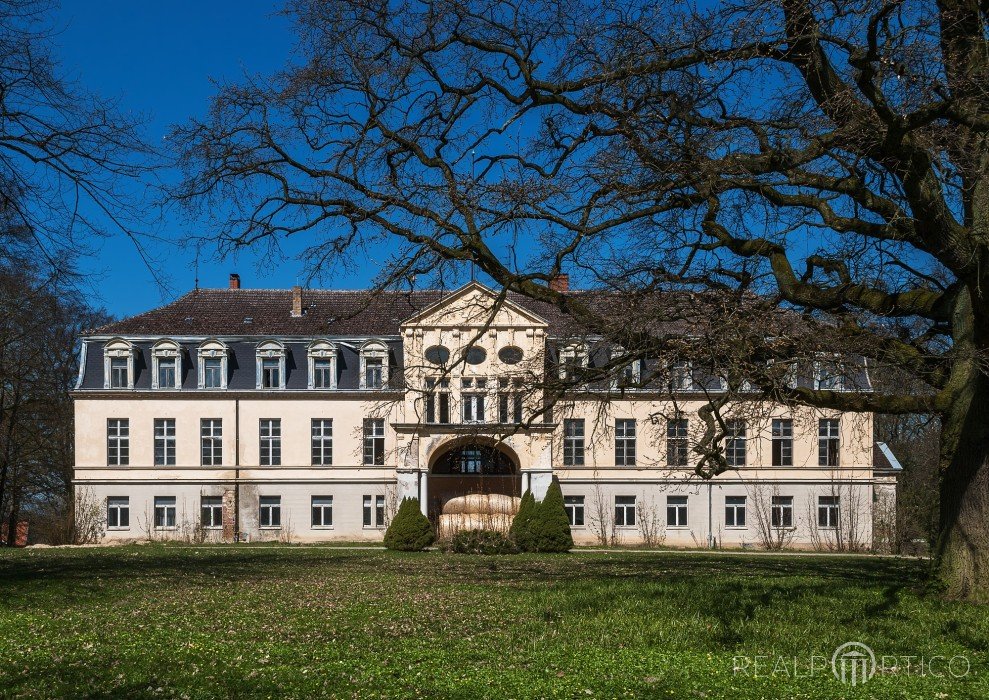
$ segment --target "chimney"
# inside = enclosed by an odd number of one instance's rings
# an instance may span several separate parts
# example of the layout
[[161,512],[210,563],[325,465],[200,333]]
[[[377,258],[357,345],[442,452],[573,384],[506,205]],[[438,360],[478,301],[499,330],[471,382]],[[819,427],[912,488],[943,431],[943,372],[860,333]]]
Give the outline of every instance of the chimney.
[[302,290],[301,286],[292,286],[292,305],[291,316],[297,318],[302,316]]
[[569,291],[569,274],[559,273],[550,280],[549,284],[549,288],[554,291],[564,293]]
[[231,273],[229,277],[229,289],[237,290],[241,288],[240,279],[239,274],[235,273]]

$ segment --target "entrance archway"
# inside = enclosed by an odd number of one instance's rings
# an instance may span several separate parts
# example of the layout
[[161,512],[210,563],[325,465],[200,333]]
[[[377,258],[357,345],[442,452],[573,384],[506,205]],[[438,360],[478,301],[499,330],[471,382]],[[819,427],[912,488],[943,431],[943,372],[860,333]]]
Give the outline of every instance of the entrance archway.
[[434,520],[439,516],[445,503],[452,498],[469,494],[502,494],[517,497],[521,496],[522,482],[518,459],[509,448],[492,440],[488,442],[482,439],[472,438],[452,442],[439,449],[431,461],[428,479],[428,516]]

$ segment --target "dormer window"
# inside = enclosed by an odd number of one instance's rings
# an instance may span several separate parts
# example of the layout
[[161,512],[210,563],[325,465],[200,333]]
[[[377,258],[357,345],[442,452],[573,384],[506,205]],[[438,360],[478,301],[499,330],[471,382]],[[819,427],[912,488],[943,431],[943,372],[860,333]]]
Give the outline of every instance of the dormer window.
[[[632,359],[621,365],[617,369],[612,382],[613,388],[619,389],[634,388],[639,385],[641,378],[641,359]],[[624,348],[617,346],[612,350],[611,356],[613,361],[620,362],[627,354]]]
[[131,343],[122,339],[115,339],[107,343],[104,350],[104,388],[111,389],[134,389],[134,349]]
[[835,360],[819,360],[814,362],[814,388],[818,390],[835,391],[846,391],[846,379],[843,366]]
[[560,352],[559,375],[562,380],[567,381],[571,381],[578,377],[588,365],[588,354],[586,345],[582,343],[572,343],[563,346]]
[[227,363],[228,351],[225,344],[216,340],[205,341],[200,347],[198,354],[198,388],[203,389],[227,389]]
[[388,384],[388,353],[387,346],[379,341],[368,341],[361,349],[361,389],[382,389]]
[[284,346],[276,341],[266,341],[259,344],[257,350],[257,364],[256,389],[284,389],[286,378],[285,366],[286,352]]
[[692,364],[687,361],[676,361],[671,364],[670,369],[670,390],[676,392],[683,392],[694,390],[693,369]]
[[337,348],[332,342],[321,340],[312,342],[308,349],[308,389],[336,389],[336,366]]
[[181,362],[182,354],[181,347],[176,342],[169,340],[161,340],[152,347],[152,389],[175,390],[181,388]]

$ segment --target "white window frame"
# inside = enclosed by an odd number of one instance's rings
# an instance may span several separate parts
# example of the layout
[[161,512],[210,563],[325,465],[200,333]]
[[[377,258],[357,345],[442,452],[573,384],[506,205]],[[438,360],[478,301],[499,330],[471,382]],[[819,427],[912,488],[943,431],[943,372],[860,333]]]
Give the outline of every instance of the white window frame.
[[[738,468],[746,466],[748,454],[748,424],[744,419],[729,419],[725,421],[726,430],[725,441],[725,459],[729,467]],[[741,455],[741,461],[738,460],[739,451]]]
[[[637,421],[633,418],[615,418],[615,466],[634,467],[637,463],[637,442],[638,430]],[[619,463],[619,445],[621,445],[621,460]],[[629,428],[631,428],[631,435],[629,435]],[[621,431],[619,431],[619,425],[621,425]]]
[[[152,390],[180,390],[182,383],[182,348],[175,340],[163,339],[155,343],[151,348],[152,364]],[[162,360],[174,360],[175,366],[175,375],[173,384],[169,386],[160,386],[159,369]]]
[[385,506],[385,496],[380,494],[374,495],[364,494],[362,500],[362,527],[366,529],[383,529],[386,525],[385,521],[387,516]]
[[794,529],[794,500],[793,496],[778,495],[771,496],[771,514],[770,523],[773,530],[789,530]]
[[[426,387],[424,414],[424,419],[427,424],[436,424],[440,425],[449,424],[453,421],[452,413],[453,405],[449,378],[443,377],[427,377],[425,381]],[[444,401],[446,410],[445,421],[443,416]]]
[[828,468],[838,468],[841,462],[840,418],[823,418],[818,421],[819,425],[818,434],[818,466]]
[[[200,524],[203,529],[210,530],[221,530],[223,526],[223,501],[222,496],[206,495],[201,495],[200,510]],[[208,524],[203,515],[208,508],[210,515]],[[219,523],[214,522],[217,508],[219,508]],[[210,502],[207,505],[207,498]]]
[[[201,466],[208,467],[223,466],[223,425],[222,418],[200,418],[200,460]],[[211,458],[206,460],[207,450]]]
[[666,500],[667,518],[666,525],[667,529],[689,529],[688,497],[684,495],[668,495]]
[[[793,419],[784,417],[771,419],[771,467],[792,467],[794,442],[793,431]],[[779,446],[780,459],[776,459],[777,445]],[[789,464],[782,463],[789,460]]]
[[[177,422],[175,418],[153,418],[153,461],[155,467],[168,467],[177,465]],[[162,448],[161,457],[162,461],[159,462],[159,442]]]
[[[573,495],[569,496],[564,496],[564,507],[571,528],[581,528],[586,527],[585,497],[582,495]],[[576,523],[578,511],[580,515],[580,522]]]
[[[259,466],[266,467],[272,467],[281,466],[282,460],[282,441],[281,418],[260,418],[259,423]],[[267,465],[264,457],[266,443],[268,447]]]
[[[362,464],[366,466],[384,466],[385,458],[385,423],[384,419],[378,418],[366,418],[363,423],[363,445]],[[369,450],[369,446],[372,459],[368,462]],[[380,443],[380,451],[378,448]]]
[[635,528],[637,525],[637,497],[634,495],[616,495],[614,498],[614,517],[615,527],[620,528]]
[[562,380],[567,380],[567,367],[574,367],[582,369],[586,369],[589,364],[589,353],[587,344],[582,342],[570,342],[561,346],[559,356],[559,378]]
[[[107,462],[108,466],[129,466],[129,418],[107,418]],[[111,432],[111,422],[115,423],[115,432]]]
[[[817,515],[818,525],[820,529],[834,530],[838,528],[840,524],[840,496],[832,495],[820,495],[818,498],[818,511]],[[827,514],[823,519],[827,523],[822,523],[822,517],[825,513]],[[834,502],[825,503],[825,498]]]
[[[175,496],[155,496],[153,500],[154,513],[153,514],[153,526],[155,530],[174,530],[177,526],[177,500]],[[161,518],[159,518],[159,511],[161,511]],[[171,524],[169,524],[169,514],[170,518]]]
[[847,379],[844,368],[836,355],[832,358],[822,358],[814,361],[813,365],[814,381],[814,386],[815,390],[843,392],[849,390]]
[[[308,369],[308,389],[332,390],[337,388],[337,348],[335,344],[327,340],[315,340],[307,347]],[[316,362],[329,362],[330,376],[330,386],[317,387],[315,382],[316,376]]]
[[[747,529],[747,496],[727,495],[725,498],[725,525],[726,529]],[[741,515],[741,524],[739,524],[739,515]],[[731,512],[731,518],[728,517]]]
[[[227,390],[228,362],[228,347],[219,340],[209,340],[204,342],[199,346],[197,354],[197,385],[198,389],[215,390]],[[205,383],[206,375],[206,360],[220,360],[220,387],[207,387]]]
[[333,420],[329,418],[311,418],[311,466],[318,467],[333,466]]
[[[282,521],[281,514],[282,504],[280,495],[259,495],[258,525],[261,530],[278,530],[282,527],[281,523]],[[267,516],[268,524],[263,524],[267,512]]]
[[563,419],[563,466],[584,466],[586,458],[586,432],[585,419],[581,418]]
[[[332,495],[312,495],[311,500],[310,519],[311,529],[325,530],[333,528],[333,508],[334,504]],[[317,508],[319,512],[319,518],[320,524],[316,524],[316,518]],[[329,516],[329,523],[326,522],[327,512]],[[322,501],[317,504],[317,500]]]
[[[634,391],[640,388],[638,385],[641,381],[641,359],[636,358],[620,367],[620,371],[612,377],[611,386],[613,390],[621,390]],[[611,352],[611,358],[612,362],[619,360],[628,355],[627,351],[621,346],[615,346]],[[629,382],[624,382],[626,370],[630,370],[631,377]]]
[[[666,450],[667,466],[681,468],[689,466],[689,421],[686,417],[680,416],[673,418],[668,418],[666,422]],[[670,459],[675,455],[677,459]]]
[[[129,497],[125,496],[107,496],[107,530],[114,531],[124,531],[130,529],[129,516]],[[111,514],[116,514],[116,525],[111,525]],[[120,524],[122,515],[126,516],[127,524]]]
[[[104,389],[127,389],[132,390],[134,387],[134,373],[135,349],[132,343],[123,339],[117,338],[107,342],[104,348]],[[111,387],[111,358],[126,358],[127,362],[127,383],[126,387]]]
[[[362,345],[360,349],[360,372],[359,383],[360,389],[365,390],[379,391],[387,388],[389,383],[389,354],[388,347],[383,341],[377,340],[369,340]],[[377,359],[381,361],[381,387],[368,387],[367,382],[367,361],[370,359]]]
[[482,424],[487,422],[487,396],[488,390],[487,379],[483,377],[466,377],[461,379],[461,424]]
[[[284,390],[286,385],[286,350],[283,344],[278,341],[272,340],[267,340],[258,344],[256,352],[256,389],[261,390]],[[279,371],[279,381],[277,387],[263,387],[263,360],[277,359]]]
[[669,364],[669,387],[671,392],[689,392],[695,390],[695,386],[692,361],[675,361]]

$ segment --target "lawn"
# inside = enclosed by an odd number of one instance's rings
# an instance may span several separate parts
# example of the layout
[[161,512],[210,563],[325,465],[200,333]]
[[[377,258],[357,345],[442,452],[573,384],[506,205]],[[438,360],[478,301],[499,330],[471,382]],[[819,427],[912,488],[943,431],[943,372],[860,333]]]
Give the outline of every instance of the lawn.
[[[112,548],[0,551],[0,694],[4,697],[223,697],[572,698],[667,697],[672,698],[989,697],[989,608],[945,601],[923,588],[923,562],[895,559],[616,552],[541,556],[477,557],[439,553],[403,554],[379,551],[294,547],[195,547],[149,545]],[[891,669],[854,688],[833,678],[830,661],[836,647],[848,641],[866,642]]]

